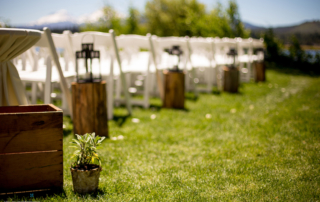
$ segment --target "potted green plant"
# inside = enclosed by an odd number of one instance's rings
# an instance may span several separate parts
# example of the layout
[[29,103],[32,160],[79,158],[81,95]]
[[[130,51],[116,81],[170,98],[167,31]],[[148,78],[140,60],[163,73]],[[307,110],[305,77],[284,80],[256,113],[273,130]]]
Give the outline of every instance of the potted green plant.
[[[72,157],[77,159],[72,163],[70,168],[72,176],[73,186],[75,192],[82,194],[96,192],[98,188],[100,173],[102,170],[101,164],[101,160],[96,151],[97,147],[101,144],[105,137],[95,136],[95,132],[91,134],[87,133],[82,136],[76,134],[77,139],[73,139],[71,143],[76,145],[71,147],[77,148]],[[97,161],[99,165],[95,164]]]

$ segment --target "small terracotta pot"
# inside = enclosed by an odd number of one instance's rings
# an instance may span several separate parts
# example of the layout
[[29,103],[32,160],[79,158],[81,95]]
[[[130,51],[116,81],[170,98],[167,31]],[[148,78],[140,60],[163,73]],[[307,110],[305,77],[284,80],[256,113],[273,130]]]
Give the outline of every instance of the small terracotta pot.
[[71,171],[73,184],[74,192],[81,193],[79,194],[84,194],[89,193],[96,192],[98,188],[99,182],[100,173],[102,170],[101,166],[97,167],[99,168],[95,168],[90,170],[79,170],[71,167],[70,169]]

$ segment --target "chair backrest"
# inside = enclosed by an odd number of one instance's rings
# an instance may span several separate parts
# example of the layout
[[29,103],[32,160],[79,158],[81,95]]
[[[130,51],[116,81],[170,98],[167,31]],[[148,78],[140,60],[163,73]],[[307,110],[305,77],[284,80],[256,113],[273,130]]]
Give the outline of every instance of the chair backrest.
[[219,39],[221,38],[214,38],[213,41],[213,50],[215,58],[215,61],[219,64],[227,64],[231,62],[227,60],[227,53],[228,53],[230,49],[237,49],[237,45],[235,40],[230,38],[225,38]]
[[[117,37],[116,36],[117,47],[118,45],[118,50],[121,55],[121,60],[122,62],[126,61],[128,65],[131,64],[135,62],[142,63],[141,66],[145,66],[141,68],[145,70],[147,69],[145,69],[148,65],[148,64],[150,57],[151,48],[149,38],[149,36],[133,35],[121,35]],[[140,69],[139,66],[136,70]]]
[[191,62],[194,67],[197,67],[198,65],[202,65],[205,63],[211,67],[214,54],[213,51],[213,45],[212,47],[213,39],[211,38],[193,37],[188,40],[188,42],[190,47],[191,57]]

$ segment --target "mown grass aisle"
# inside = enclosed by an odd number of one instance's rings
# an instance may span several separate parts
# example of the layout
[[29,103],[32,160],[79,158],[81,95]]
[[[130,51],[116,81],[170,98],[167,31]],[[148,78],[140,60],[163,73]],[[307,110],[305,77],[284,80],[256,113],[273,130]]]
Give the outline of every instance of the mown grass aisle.
[[[70,157],[73,149],[68,147],[73,134],[64,137],[64,187],[65,193],[55,196],[49,196],[46,200],[58,200],[77,201],[82,198],[94,200],[127,201],[233,201],[313,201],[320,200],[320,79],[306,76],[289,75],[270,70],[267,73],[268,82],[259,84],[251,83],[242,85],[240,94],[233,94],[223,93],[219,95],[213,95],[201,94],[198,100],[188,100],[186,104],[188,111],[151,108],[147,110],[135,108],[133,117],[126,119],[123,125],[119,126],[120,122],[113,121],[109,122],[110,136],[118,140],[106,140],[100,153],[103,159],[103,169],[100,179],[100,192],[96,195],[80,196],[73,193],[70,171]],[[118,115],[124,115],[126,110],[119,109],[114,112]],[[159,105],[159,100],[153,100],[154,105]]]

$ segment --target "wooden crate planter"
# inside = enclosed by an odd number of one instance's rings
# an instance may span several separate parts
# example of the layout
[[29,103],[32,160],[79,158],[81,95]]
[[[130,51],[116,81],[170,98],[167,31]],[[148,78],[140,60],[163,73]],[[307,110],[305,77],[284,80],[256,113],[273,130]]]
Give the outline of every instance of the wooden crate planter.
[[63,154],[62,150],[63,146],[63,114],[62,110],[50,104],[48,105],[12,106],[0,107],[0,193],[17,192],[23,191],[51,189],[61,189],[63,186]]
[[165,108],[169,108],[184,109],[185,93],[185,73],[183,72],[179,72],[169,71],[165,70],[163,73],[164,73],[164,81],[165,79],[164,88],[164,96],[163,107]]
[[238,92],[239,84],[239,69],[237,68],[231,68],[226,66],[224,67],[223,68],[223,75],[224,73],[223,80],[223,90],[227,92],[236,93]]
[[72,95],[73,111],[73,115],[74,133],[77,134],[82,135],[86,133],[90,133],[95,132],[96,135],[108,137],[108,126],[106,98],[106,81],[94,83],[80,83],[72,82]]

